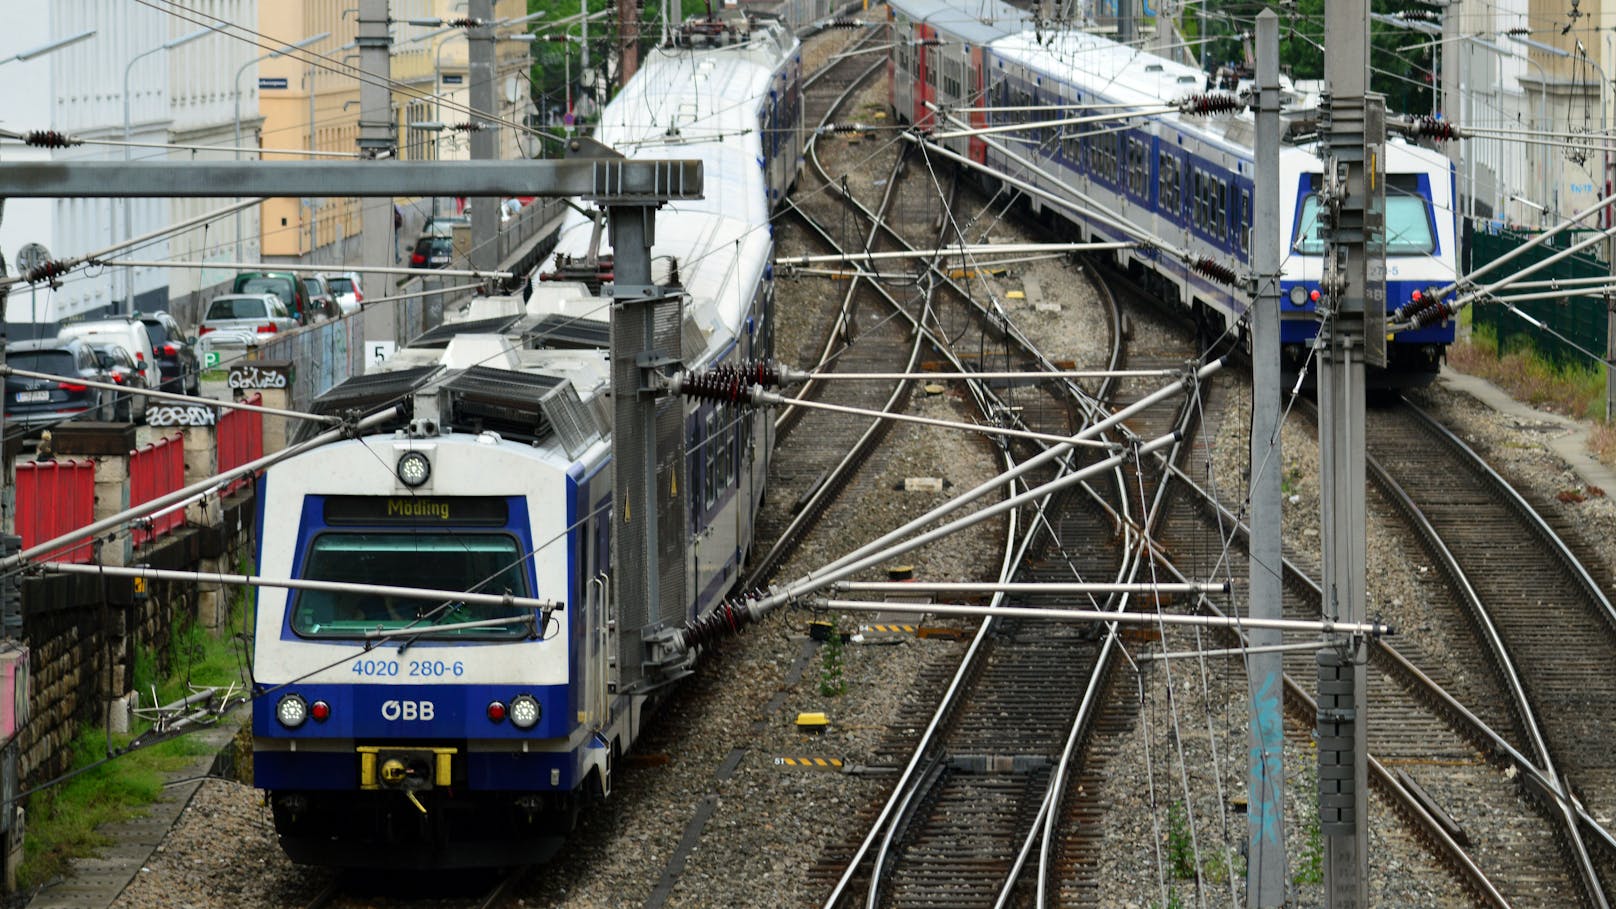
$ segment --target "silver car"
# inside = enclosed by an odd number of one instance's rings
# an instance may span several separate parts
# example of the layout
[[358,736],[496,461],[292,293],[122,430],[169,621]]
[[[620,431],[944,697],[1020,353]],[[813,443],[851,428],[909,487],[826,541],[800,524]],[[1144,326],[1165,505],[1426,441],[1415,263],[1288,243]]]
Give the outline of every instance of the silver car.
[[205,339],[210,349],[224,346],[255,347],[275,334],[292,330],[298,327],[296,320],[289,312],[277,295],[266,293],[222,294],[211,300],[198,330],[198,339]]

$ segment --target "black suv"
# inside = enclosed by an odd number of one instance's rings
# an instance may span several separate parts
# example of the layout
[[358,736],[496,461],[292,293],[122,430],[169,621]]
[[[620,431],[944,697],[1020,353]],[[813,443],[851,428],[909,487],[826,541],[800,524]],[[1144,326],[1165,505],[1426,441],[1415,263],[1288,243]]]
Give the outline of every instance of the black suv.
[[194,349],[175,318],[167,312],[146,312],[138,316],[148,334],[160,371],[160,389],[168,392],[193,395],[199,394],[199,365]]
[[7,365],[15,369],[50,374],[53,378],[45,379],[7,375],[4,380],[4,420],[7,425],[29,428],[81,416],[93,420],[112,419],[112,393],[82,384],[82,380],[111,382],[111,376],[101,368],[95,351],[82,339],[69,337],[41,339],[14,343],[7,346]]
[[417,241],[410,260],[410,267],[415,268],[444,268],[449,265],[453,252],[453,242],[451,237],[445,236],[422,235]]

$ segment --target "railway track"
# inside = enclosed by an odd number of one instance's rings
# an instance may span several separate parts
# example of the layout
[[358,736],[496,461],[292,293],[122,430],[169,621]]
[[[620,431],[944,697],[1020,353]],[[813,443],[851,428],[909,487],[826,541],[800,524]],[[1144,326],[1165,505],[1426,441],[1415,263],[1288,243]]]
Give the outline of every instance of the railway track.
[[[1533,782],[1544,813],[1555,819],[1561,850],[1575,873],[1586,905],[1609,905],[1606,891],[1616,864],[1616,839],[1593,818],[1611,818],[1616,806],[1616,760],[1608,746],[1616,732],[1616,720],[1604,706],[1616,687],[1608,668],[1616,662],[1616,608],[1551,527],[1472,450],[1412,404],[1373,412],[1366,440],[1377,482],[1410,519],[1423,546],[1434,554],[1451,586],[1460,591],[1458,613],[1474,635],[1476,655],[1513,709],[1505,738],[1515,751],[1511,758]],[[1564,793],[1573,792],[1587,809],[1581,813],[1564,802]]]
[[[1594,867],[1608,875],[1609,835],[1552,795],[1558,785],[1554,760],[1543,761],[1535,747],[1531,705],[1514,700],[1509,689],[1524,685],[1500,669],[1499,653],[1511,648],[1474,639],[1464,643],[1413,635],[1377,642],[1371,651],[1371,785],[1439,861],[1446,865],[1478,905],[1548,906],[1604,904]],[[1427,488],[1435,514],[1446,513],[1450,529],[1470,533],[1490,522],[1468,506],[1484,484],[1461,463],[1436,456],[1431,445],[1409,444],[1418,434],[1411,409],[1371,414],[1370,475],[1407,516],[1424,510],[1412,499],[1398,506],[1397,472],[1377,460],[1382,451]],[[1194,545],[1204,534],[1210,515],[1230,527],[1238,517],[1202,499],[1188,499],[1173,512],[1162,542],[1177,554],[1176,569],[1198,577],[1229,558],[1227,553]],[[1480,627],[1465,605],[1464,591],[1478,588],[1455,566],[1441,569],[1447,579],[1422,588],[1430,611],[1429,636],[1438,638],[1444,629]],[[1312,725],[1314,676],[1310,652],[1286,656],[1287,711],[1301,734]],[[1303,618],[1319,615],[1320,598],[1313,567],[1286,563],[1285,615]],[[1441,535],[1427,515],[1413,520],[1403,550],[1424,548],[1438,567],[1443,565]],[[1497,563],[1498,531],[1488,546],[1471,536],[1471,558]],[[1516,565],[1515,587],[1552,583],[1527,577]],[[1201,496],[1207,493],[1205,473],[1185,477]],[[1532,533],[1519,528],[1500,535],[1513,539]],[[1549,560],[1539,553],[1525,559],[1535,564]],[[1468,491],[1454,497],[1453,483]]]

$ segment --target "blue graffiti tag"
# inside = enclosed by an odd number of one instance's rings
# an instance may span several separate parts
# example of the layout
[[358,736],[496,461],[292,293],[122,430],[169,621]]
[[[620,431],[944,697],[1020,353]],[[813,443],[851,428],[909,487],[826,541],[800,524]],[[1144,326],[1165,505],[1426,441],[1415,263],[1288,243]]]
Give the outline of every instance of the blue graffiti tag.
[[1268,672],[1254,698],[1251,726],[1253,743],[1250,755],[1249,807],[1256,833],[1252,840],[1254,844],[1264,841],[1275,844],[1279,842],[1283,802],[1277,797],[1283,764],[1283,723],[1277,691],[1278,673]]

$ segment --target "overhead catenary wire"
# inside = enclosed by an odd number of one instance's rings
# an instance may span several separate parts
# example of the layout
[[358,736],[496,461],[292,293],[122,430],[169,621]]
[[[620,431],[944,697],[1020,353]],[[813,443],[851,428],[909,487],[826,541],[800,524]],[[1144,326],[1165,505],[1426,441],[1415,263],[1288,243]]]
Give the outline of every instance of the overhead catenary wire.
[[[462,602],[470,605],[511,606],[549,611],[564,609],[565,603],[515,595],[479,593],[444,589],[292,578],[272,578],[248,574],[161,569],[144,566],[131,567],[55,562],[43,562],[40,567],[51,571],[164,581],[175,581],[343,593],[373,594],[408,599],[439,602]],[[443,630],[446,626],[426,626],[431,630]]]
[[[197,406],[231,410],[240,410],[267,415],[335,425],[342,423],[342,418],[330,415],[322,415],[299,411],[190,395],[76,377],[72,379],[74,384],[128,395]],[[0,376],[12,376],[53,381],[59,381],[64,378],[57,374],[21,369],[8,365],[0,365]]]
[[470,277],[515,279],[523,276],[519,273],[495,270],[483,271],[464,269],[426,269],[397,266],[363,266],[328,264],[315,264],[311,265],[278,263],[197,261],[185,260],[142,260],[93,258],[88,264],[116,267],[131,266],[135,267],[203,269],[220,268],[254,271],[329,272],[354,272],[364,274],[382,274],[415,277]]
[[0,288],[20,283],[36,283],[49,280],[81,265],[119,251],[160,239],[262,202],[263,198],[255,198],[231,204],[142,235],[130,238],[83,255],[61,260],[52,260],[56,268],[46,269],[50,274],[38,276],[28,274],[0,277]]
[[105,531],[122,525],[213,487],[221,482],[250,474],[270,465],[396,418],[396,405],[365,416],[350,426],[346,425],[323,432],[307,440],[171,492],[22,550],[0,560],[0,572],[8,571],[67,544],[79,542]]
[[815,608],[861,612],[887,612],[905,614],[929,614],[958,617],[992,617],[1110,623],[1129,625],[1163,625],[1208,628],[1261,628],[1302,633],[1335,633],[1381,637],[1394,635],[1395,627],[1379,622],[1338,622],[1327,619],[1262,619],[1249,617],[1156,613],[1130,613],[1049,607],[983,606],[960,604],[849,600],[833,598],[806,598],[804,604]]

